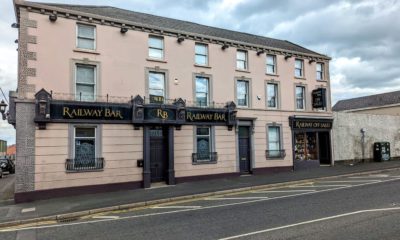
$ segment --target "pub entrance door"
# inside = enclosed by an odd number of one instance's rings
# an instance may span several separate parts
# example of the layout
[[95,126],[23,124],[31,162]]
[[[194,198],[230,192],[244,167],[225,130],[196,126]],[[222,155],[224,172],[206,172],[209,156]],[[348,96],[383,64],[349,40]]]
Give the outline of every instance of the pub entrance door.
[[249,173],[250,171],[250,154],[251,150],[250,139],[250,127],[248,126],[239,126],[238,142],[239,144],[239,159],[240,173]]
[[331,157],[330,150],[330,136],[329,132],[320,132],[318,133],[319,147],[319,156],[320,164],[323,165],[331,165],[331,160],[330,155]]
[[164,127],[158,126],[154,126],[149,128],[150,142],[150,168],[151,182],[159,182],[166,181],[167,177],[168,161],[168,129]]

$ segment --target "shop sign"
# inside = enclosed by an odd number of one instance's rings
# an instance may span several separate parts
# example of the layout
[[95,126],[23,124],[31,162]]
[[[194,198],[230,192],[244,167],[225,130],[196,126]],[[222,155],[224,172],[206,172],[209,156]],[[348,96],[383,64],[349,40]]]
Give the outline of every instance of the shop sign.
[[130,120],[132,112],[130,107],[119,106],[115,106],[106,104],[97,104],[92,106],[90,105],[73,104],[55,103],[51,103],[50,108],[50,113],[51,119],[71,119],[100,120],[111,120],[115,121],[122,120]]
[[186,122],[227,122],[227,114],[225,110],[221,111],[211,110],[203,110],[191,109],[187,109],[186,112]]
[[145,108],[145,120],[175,120],[175,112],[173,109],[163,108]]
[[293,119],[291,125],[293,129],[331,129],[332,127],[332,120],[328,120],[322,119],[321,120],[315,119]]
[[326,106],[326,89],[324,88],[319,88],[312,91],[312,104],[313,108],[325,108]]

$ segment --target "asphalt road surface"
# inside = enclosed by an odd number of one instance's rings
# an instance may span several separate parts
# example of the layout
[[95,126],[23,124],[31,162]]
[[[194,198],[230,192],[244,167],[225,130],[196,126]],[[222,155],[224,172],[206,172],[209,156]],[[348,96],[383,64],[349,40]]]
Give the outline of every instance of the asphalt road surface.
[[381,174],[337,178],[306,183],[273,189],[265,189],[238,194],[212,197],[202,199],[155,206],[127,211],[116,211],[97,215],[93,215],[86,218],[64,223],[48,222],[30,226],[21,226],[8,229],[0,229],[0,239],[5,240],[10,239],[39,240],[54,239],[243,239],[384,239],[400,239],[400,171]]

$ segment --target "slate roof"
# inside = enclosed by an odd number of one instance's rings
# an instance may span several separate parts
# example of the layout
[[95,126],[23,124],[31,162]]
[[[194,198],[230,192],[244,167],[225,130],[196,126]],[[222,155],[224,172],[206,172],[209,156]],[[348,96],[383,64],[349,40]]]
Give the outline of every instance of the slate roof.
[[251,34],[223,29],[199,24],[191,22],[174,19],[143,13],[127,10],[109,6],[76,5],[48,3],[42,3],[30,2],[36,4],[69,10],[92,14],[142,24],[144,24],[158,28],[169,29],[177,31],[186,32],[206,36],[226,39],[227,40],[235,41],[263,46],[278,49],[314,55],[322,58],[331,59],[325,55],[320,54],[288,41],[270,38]]
[[339,101],[333,106],[332,110],[335,111],[339,111],[354,110],[364,108],[378,107],[383,106],[395,104],[400,104],[400,91],[394,91],[396,92],[391,92],[380,94],[361,97],[344,100]]

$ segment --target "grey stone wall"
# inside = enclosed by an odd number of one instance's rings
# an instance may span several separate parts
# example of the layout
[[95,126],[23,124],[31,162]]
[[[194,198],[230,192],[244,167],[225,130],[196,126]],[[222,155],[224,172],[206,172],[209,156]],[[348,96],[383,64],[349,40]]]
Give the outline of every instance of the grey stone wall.
[[396,116],[380,115],[353,113],[342,113],[334,112],[333,135],[334,157],[335,161],[352,160],[362,160],[362,150],[361,129],[366,128],[365,139],[365,159],[369,160],[373,158],[373,143],[376,142],[385,141],[390,142],[391,148],[391,157],[400,157],[400,117]]
[[35,125],[34,121],[35,113],[35,106],[34,102],[17,102],[16,105],[16,174],[15,193],[30,191],[34,190],[35,162]]

